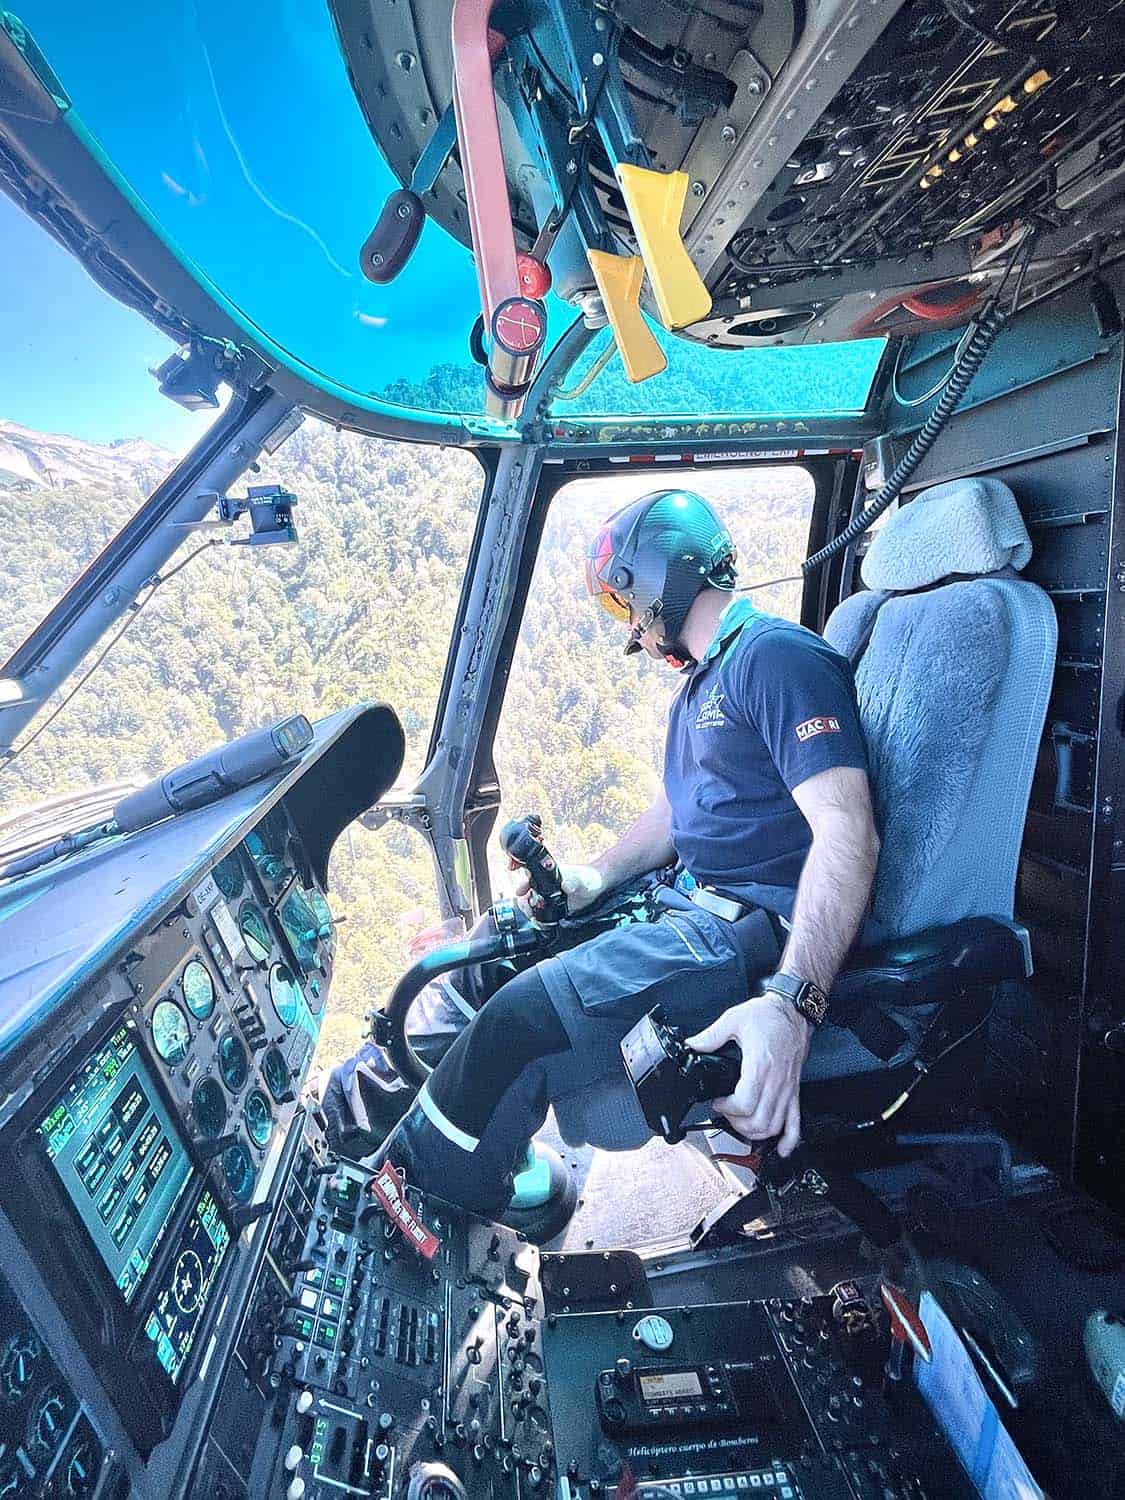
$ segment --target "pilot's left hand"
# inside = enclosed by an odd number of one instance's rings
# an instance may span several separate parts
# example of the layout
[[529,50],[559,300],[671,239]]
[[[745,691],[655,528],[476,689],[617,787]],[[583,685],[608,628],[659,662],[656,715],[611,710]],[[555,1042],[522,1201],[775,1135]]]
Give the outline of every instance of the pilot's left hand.
[[813,1029],[787,998],[768,992],[727,1009],[709,1028],[687,1039],[687,1045],[698,1052],[713,1052],[731,1040],[738,1044],[742,1059],[739,1083],[731,1096],[713,1101],[716,1108],[742,1137],[756,1141],[780,1135],[777,1149],[781,1156],[789,1156],[799,1143],[801,1126],[799,1092],[801,1072],[809,1050]]

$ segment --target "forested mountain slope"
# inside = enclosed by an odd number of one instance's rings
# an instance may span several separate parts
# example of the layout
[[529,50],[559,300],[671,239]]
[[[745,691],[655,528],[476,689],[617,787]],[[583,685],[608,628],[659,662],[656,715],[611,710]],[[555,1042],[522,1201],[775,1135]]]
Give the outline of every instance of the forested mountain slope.
[[[310,421],[254,477],[254,482],[280,481],[297,494],[298,545],[257,548],[211,545],[160,589],[79,696],[25,754],[0,769],[0,812],[54,793],[129,776],[150,777],[223,740],[294,710],[316,717],[363,697],[388,700],[402,718],[409,739],[404,781],[422,765],[482,484],[482,469],[469,453],[358,438]],[[574,484],[554,502],[538,563],[496,749],[507,811],[540,810],[563,855],[592,854],[644,806],[656,782],[663,717],[675,677],[646,661],[621,657],[621,630],[584,597],[581,563],[590,533],[605,514],[664,479],[650,472]],[[132,512],[172,458],[147,444],[91,445],[19,430],[20,464],[0,465],[0,662]],[[355,1047],[364,1012],[383,999],[405,963],[403,936],[435,907],[429,853],[418,837],[395,825],[373,834],[356,825],[337,845],[329,899],[340,918],[341,960],[320,1054],[329,1063]],[[746,581],[791,572],[803,553],[812,484],[799,469],[704,474],[692,482],[717,501],[736,531]],[[763,593],[763,607],[794,608],[792,589]],[[187,540],[175,562],[209,538],[205,533]]]

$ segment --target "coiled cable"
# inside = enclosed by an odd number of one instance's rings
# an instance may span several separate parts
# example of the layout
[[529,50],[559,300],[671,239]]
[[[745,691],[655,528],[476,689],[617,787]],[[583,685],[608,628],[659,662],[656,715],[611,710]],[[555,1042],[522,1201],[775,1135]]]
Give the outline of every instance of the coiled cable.
[[906,483],[927,454],[960,402],[1008,318],[1008,313],[994,304],[983,311],[974,328],[939,400],[890,475],[873,499],[834,539],[802,562],[802,573],[806,576],[845,549],[870,526],[899,496]]

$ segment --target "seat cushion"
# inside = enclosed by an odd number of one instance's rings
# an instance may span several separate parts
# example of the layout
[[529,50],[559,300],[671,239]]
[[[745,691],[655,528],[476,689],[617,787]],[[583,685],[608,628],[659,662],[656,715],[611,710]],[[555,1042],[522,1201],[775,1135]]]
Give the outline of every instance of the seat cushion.
[[969,917],[954,923],[855,950],[832,988],[831,1007],[840,1016],[850,1005],[861,1002],[904,1006],[928,1004],[948,999],[953,988],[964,985],[990,987],[1005,981],[1020,982],[1029,976],[1027,931],[1010,921],[985,917]]

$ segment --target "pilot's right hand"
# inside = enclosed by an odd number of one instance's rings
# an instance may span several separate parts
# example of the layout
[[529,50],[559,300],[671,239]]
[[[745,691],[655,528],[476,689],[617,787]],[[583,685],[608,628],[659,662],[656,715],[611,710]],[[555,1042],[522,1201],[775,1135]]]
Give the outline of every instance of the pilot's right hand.
[[[600,871],[593,864],[565,864],[560,862],[558,867],[563,887],[568,899],[568,914],[573,916],[591,906],[603,895],[606,888],[604,878]],[[530,881],[526,870],[520,869],[516,875],[515,896],[526,912],[527,908],[525,899],[530,889]]]

